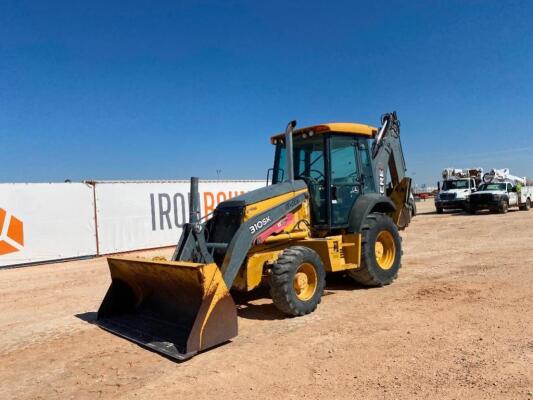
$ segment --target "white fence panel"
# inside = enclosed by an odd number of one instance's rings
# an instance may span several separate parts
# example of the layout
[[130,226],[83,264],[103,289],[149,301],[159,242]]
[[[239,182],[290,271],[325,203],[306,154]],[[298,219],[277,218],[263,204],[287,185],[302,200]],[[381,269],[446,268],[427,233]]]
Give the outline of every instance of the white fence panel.
[[94,220],[94,200],[92,187],[83,183],[38,183],[34,184],[0,184],[0,266],[4,266],[61,259],[92,255],[96,254],[96,236]]
[[[153,248],[176,245],[182,230],[183,225],[188,221],[188,200],[190,185],[188,181],[167,181],[155,182],[96,182],[97,223],[99,250],[99,254],[106,254],[141,249]],[[211,213],[219,202],[265,185],[265,181],[200,181],[199,188],[200,193],[202,216]]]

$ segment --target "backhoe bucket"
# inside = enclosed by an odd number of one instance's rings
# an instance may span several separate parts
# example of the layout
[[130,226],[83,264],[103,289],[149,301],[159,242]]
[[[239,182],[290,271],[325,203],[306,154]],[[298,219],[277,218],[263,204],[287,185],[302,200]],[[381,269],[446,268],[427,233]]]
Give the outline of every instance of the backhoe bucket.
[[105,329],[155,351],[179,360],[187,359],[199,352],[225,342],[237,335],[237,316],[235,304],[216,264],[200,264],[188,262],[162,261],[154,261],[146,259],[117,257],[108,259],[112,283],[98,311],[97,324]]

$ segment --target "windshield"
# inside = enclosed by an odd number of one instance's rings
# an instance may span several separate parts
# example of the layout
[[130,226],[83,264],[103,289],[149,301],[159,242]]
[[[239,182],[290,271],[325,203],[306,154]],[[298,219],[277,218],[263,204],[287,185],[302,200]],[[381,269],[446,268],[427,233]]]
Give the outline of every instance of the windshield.
[[[296,179],[309,178],[313,180],[317,183],[322,183],[324,179],[324,143],[322,135],[305,139],[298,137],[293,137],[293,151],[294,175]],[[286,151],[284,145],[278,144],[280,148],[277,172],[275,182],[281,182],[288,179],[288,176],[285,172],[285,165]]]
[[487,183],[480,185],[479,190],[480,191],[505,191],[506,189],[506,183],[490,183],[488,184]]
[[447,180],[449,181],[444,181],[442,186],[442,190],[463,189],[468,189],[469,187],[469,181],[467,180]]

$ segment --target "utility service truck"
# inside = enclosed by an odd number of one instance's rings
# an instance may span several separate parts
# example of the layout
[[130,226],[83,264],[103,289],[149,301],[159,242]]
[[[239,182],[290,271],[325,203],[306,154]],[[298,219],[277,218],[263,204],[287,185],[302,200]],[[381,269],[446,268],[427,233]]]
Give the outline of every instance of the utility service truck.
[[530,209],[533,198],[533,186],[527,185],[528,181],[525,177],[523,178],[511,175],[508,168],[502,169],[493,169],[488,173],[483,176],[483,183],[479,187],[478,191],[469,197],[467,209],[473,214],[480,210],[488,209],[492,212],[507,213],[510,207],[516,207],[520,210],[527,211]]
[[435,197],[435,206],[437,213],[441,214],[446,209],[458,209],[467,210],[468,205],[467,200],[472,193],[476,191],[482,180],[483,172],[483,168],[469,168],[463,169],[445,168],[442,173],[443,181],[438,183],[438,193]]

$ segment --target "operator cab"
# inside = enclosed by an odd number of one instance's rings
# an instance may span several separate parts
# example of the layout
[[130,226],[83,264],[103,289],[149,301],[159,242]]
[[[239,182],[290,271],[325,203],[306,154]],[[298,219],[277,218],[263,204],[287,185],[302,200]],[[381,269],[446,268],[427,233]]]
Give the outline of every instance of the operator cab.
[[[294,130],[293,135],[293,158],[294,178],[305,181],[310,193],[311,222],[314,227],[319,229],[344,228],[348,227],[350,211],[358,197],[364,193],[376,193],[369,142],[377,133],[377,128],[362,124],[344,123],[333,123]],[[284,182],[289,178],[285,171],[286,161],[286,152],[285,139],[283,135],[276,135],[271,140],[276,147],[272,184]]]

